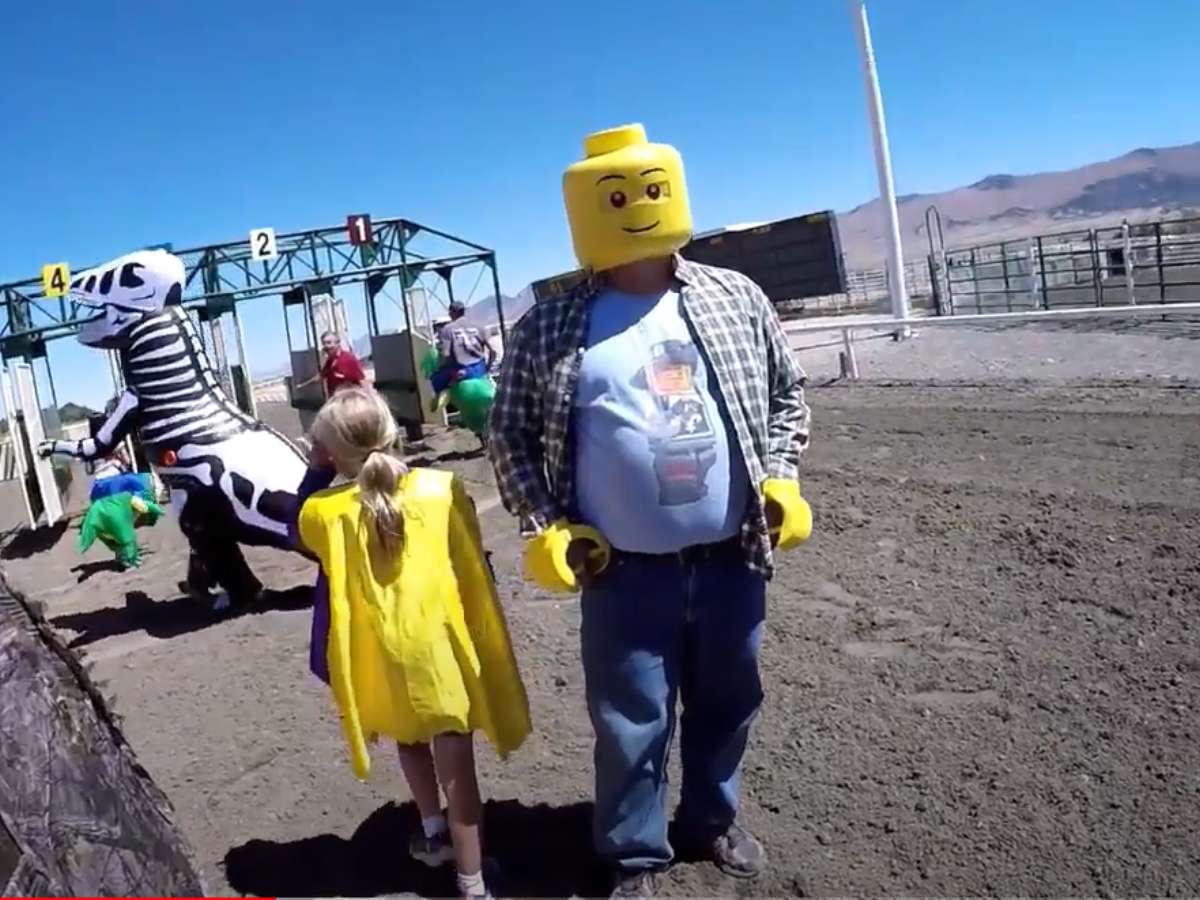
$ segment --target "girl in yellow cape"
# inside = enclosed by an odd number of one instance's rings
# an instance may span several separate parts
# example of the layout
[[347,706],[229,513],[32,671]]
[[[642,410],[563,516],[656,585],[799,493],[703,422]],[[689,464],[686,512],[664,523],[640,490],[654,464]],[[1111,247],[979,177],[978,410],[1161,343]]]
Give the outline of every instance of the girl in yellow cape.
[[[422,818],[422,829],[409,843],[414,856],[429,865],[456,863],[460,894],[468,898],[489,896],[482,877],[481,802],[475,769],[473,732],[482,731],[502,757],[516,749],[531,732],[528,702],[484,550],[474,506],[459,480],[448,472],[420,468],[410,471],[394,452],[398,430],[384,399],[370,388],[349,388],[332,395],[311,426],[315,464],[329,463],[351,482],[312,494],[299,512],[299,534],[304,545],[318,556],[328,583],[330,619],[326,650],[331,689],[340,712],[355,774],[364,780],[370,772],[367,744],[380,735],[397,741],[402,769]],[[439,783],[447,801],[448,825],[442,811]]]

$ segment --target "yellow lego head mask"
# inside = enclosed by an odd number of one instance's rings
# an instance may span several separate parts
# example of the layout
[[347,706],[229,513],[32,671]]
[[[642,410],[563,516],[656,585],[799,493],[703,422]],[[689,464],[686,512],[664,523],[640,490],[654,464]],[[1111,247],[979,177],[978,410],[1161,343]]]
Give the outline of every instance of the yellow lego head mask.
[[593,133],[584,142],[586,158],[569,166],[563,177],[563,192],[576,255],[583,268],[603,270],[638,261],[666,256],[683,247],[691,238],[692,222],[681,156],[672,146],[648,143],[643,125],[635,124]]

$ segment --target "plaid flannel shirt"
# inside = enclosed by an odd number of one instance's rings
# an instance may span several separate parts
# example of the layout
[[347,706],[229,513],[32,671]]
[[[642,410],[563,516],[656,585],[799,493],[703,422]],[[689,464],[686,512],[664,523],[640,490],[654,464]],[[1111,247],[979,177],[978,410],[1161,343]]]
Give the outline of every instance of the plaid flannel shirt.
[[[708,363],[727,414],[727,424],[741,451],[754,489],[741,532],[748,565],[768,576],[773,572],[772,555],[761,491],[764,478],[798,479],[799,458],[809,439],[809,411],[803,398],[804,373],[795,360],[774,309],[762,290],[751,279],[732,271],[689,262],[676,255],[674,272],[680,285],[683,313]],[[537,303],[509,333],[490,421],[490,452],[502,501],[509,512],[520,517],[524,532],[535,532],[559,518],[570,516],[574,507],[574,457],[571,428],[574,399],[587,335],[590,304],[603,285],[595,276],[564,295]]]

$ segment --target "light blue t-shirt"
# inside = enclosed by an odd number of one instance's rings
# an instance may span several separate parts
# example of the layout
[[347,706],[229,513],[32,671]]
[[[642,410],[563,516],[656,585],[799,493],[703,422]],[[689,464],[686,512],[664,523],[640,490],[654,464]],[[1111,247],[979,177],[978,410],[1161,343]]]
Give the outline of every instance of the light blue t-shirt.
[[692,545],[718,542],[738,534],[748,500],[749,478],[737,443],[718,403],[711,375],[684,319],[678,292],[670,290],[659,298],[632,296],[607,289],[593,300],[574,408],[576,500],[582,520],[598,528],[616,548],[630,552],[670,553]]

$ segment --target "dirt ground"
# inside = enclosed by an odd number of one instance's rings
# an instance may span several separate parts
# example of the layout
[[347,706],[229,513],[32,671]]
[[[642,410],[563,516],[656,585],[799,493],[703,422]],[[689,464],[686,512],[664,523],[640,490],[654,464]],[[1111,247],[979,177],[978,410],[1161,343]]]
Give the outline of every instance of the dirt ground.
[[[1197,895],[1200,885],[1200,392],[1172,387],[1034,387],[1010,384],[987,388],[830,386],[810,391],[816,425],[803,483],[816,515],[816,534],[807,546],[785,557],[770,590],[770,626],[762,660],[768,698],[745,765],[745,823],[764,839],[774,866],[752,885],[729,882],[707,864],[682,864],[670,872],[663,890],[678,896],[982,895]],[[113,574],[96,550],[80,565],[70,534],[8,544],[4,565],[15,585],[47,604],[51,618],[84,651],[108,689],[141,760],[172,799],[213,892],[282,895],[438,894],[450,888],[449,874],[422,871],[405,859],[405,834],[415,819],[392,754],[378,746],[372,783],[354,781],[326,689],[306,672],[309,565],[278,553],[254,553],[255,565],[278,592],[256,613],[215,621],[192,612],[175,587],[185,571],[182,540],[169,522],[146,534],[153,553],[137,573]],[[606,887],[589,850],[590,737],[578,658],[579,607],[531,591],[519,581],[519,542],[488,481],[486,466],[443,440],[428,454],[472,479],[532,702],[537,734],[506,764],[481,751],[491,851],[505,868],[504,892],[516,896],[596,895]]]

